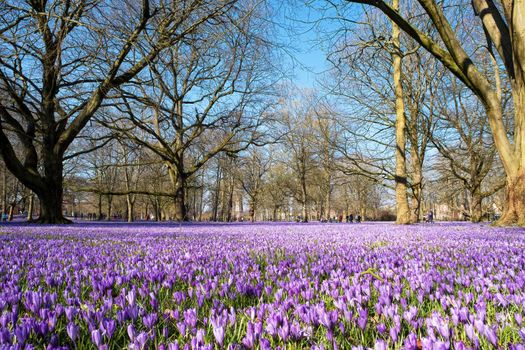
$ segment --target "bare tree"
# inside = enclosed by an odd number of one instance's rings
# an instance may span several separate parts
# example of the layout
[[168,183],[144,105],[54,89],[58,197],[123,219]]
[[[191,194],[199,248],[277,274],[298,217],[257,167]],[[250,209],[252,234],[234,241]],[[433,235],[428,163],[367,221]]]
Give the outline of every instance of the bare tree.
[[287,150],[289,166],[294,174],[295,180],[292,184],[292,195],[301,206],[301,211],[302,221],[307,222],[309,219],[309,210],[310,198],[308,185],[312,171],[315,167],[313,140],[313,132],[311,126],[315,117],[313,106],[314,101],[311,96],[302,100],[294,99],[292,95],[288,106],[283,106],[282,117],[282,122],[285,132],[283,142]]
[[[477,59],[478,50],[470,50],[455,29],[458,17],[458,11],[447,10],[443,3],[433,0],[417,0],[418,4],[432,24],[431,29],[436,37],[420,28],[414,20],[397,11],[395,7],[382,0],[349,0],[353,2],[373,6],[379,9],[437,59],[478,97],[485,109],[496,146],[506,174],[506,185],[507,201],[505,210],[499,223],[505,225],[512,224],[525,225],[525,44],[525,4],[521,1],[504,0],[500,7],[490,0],[473,0],[471,13],[479,17],[479,23],[486,35],[486,56],[493,58],[495,74],[484,70]],[[496,62],[496,52],[499,57],[511,86],[514,110],[513,123],[505,126],[501,90],[501,80],[499,68]],[[469,14],[459,12],[459,17]],[[345,6],[346,2],[340,5]]]
[[147,148],[159,156],[168,168],[173,188],[177,220],[187,220],[186,201],[186,184],[189,178],[195,174],[211,159],[220,153],[234,154],[245,149],[251,144],[263,142],[262,128],[267,118],[267,104],[262,94],[268,92],[268,68],[263,66],[267,58],[267,48],[257,33],[260,23],[254,14],[260,11],[260,3],[236,1],[235,9],[222,16],[218,21],[203,27],[159,56],[159,60],[150,64],[146,75],[131,84],[123,86],[120,97],[123,103],[119,114],[108,112],[108,116],[101,122],[107,127],[115,129],[137,144]]
[[482,202],[484,198],[491,196],[497,191],[504,187],[505,182],[503,178],[491,185],[484,187],[485,180],[489,174],[496,175],[498,161],[492,138],[489,133],[488,121],[483,108],[467,88],[452,78],[449,83],[447,89],[443,89],[438,99],[439,131],[432,134],[433,143],[445,161],[441,172],[456,178],[469,195],[469,215],[471,222],[479,222],[482,218]]
[[[233,6],[231,1],[204,2],[200,1],[181,2],[173,6],[160,2],[140,1],[124,1],[117,7],[107,2],[85,0],[73,1],[62,0],[53,2],[28,0],[14,3],[6,1],[0,3],[0,41],[2,48],[0,55],[0,151],[7,167],[20,181],[39,197],[41,208],[40,222],[51,223],[67,223],[62,212],[63,182],[63,161],[75,156],[79,153],[68,153],[69,147],[103,103],[111,91],[134,78],[148,63],[154,61],[163,49],[173,45],[215,17],[229,10]],[[22,152],[17,153],[14,148],[15,139],[22,145]]]
[[250,220],[254,222],[257,209],[259,205],[262,190],[264,185],[263,178],[270,168],[271,164],[271,159],[269,155],[265,153],[264,149],[253,148],[247,152],[246,156],[242,157],[239,162],[240,166],[238,179],[242,187],[248,196],[249,200],[249,210]]

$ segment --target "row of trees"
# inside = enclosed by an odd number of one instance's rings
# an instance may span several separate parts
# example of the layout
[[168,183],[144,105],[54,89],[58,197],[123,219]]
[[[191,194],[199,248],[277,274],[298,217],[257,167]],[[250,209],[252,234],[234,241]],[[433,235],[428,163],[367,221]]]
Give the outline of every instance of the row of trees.
[[[417,222],[440,202],[452,207],[460,205],[471,221],[480,221],[488,206],[504,206],[500,224],[525,224],[524,64],[523,5],[515,1],[499,6],[487,0],[449,5],[426,0],[398,3],[355,1],[365,5],[359,8],[347,1],[308,3],[321,15],[316,25],[330,31],[323,39],[331,67],[321,78],[319,91],[300,91],[283,83],[277,62],[281,59],[271,23],[273,9],[263,0],[237,0],[166,2],[150,0],[123,2],[117,7],[100,0],[29,1],[0,3],[0,150],[4,164],[3,208],[21,206],[32,215],[33,194],[37,196],[41,223],[65,223],[64,207],[73,214],[83,203],[98,218],[115,216],[183,220],[234,220],[247,209],[249,219],[316,219],[352,214],[380,218],[395,204],[397,223]],[[505,200],[498,192],[505,187]]]
[[[504,211],[499,223],[525,225],[525,5],[522,1],[503,0],[497,3],[490,0],[477,0],[470,2],[450,3],[431,0],[421,0],[405,3],[401,9],[398,0],[392,2],[364,0],[351,0],[329,3],[339,13],[347,14],[353,3],[363,4],[366,21],[371,29],[363,44],[366,48],[379,47],[383,54],[387,53],[391,56],[396,115],[395,119],[396,165],[395,175],[398,223],[410,223],[408,196],[407,154],[406,150],[407,138],[413,146],[416,142],[410,137],[410,101],[417,103],[422,94],[414,94],[414,90],[404,88],[403,78],[412,75],[413,70],[404,68],[415,55],[422,60],[414,66],[419,70],[432,68],[435,60],[444,75],[433,73],[424,95],[430,92],[428,101],[414,110],[431,116],[435,107],[445,107],[439,114],[443,122],[453,127],[461,139],[451,140],[446,146],[439,142],[433,142],[444,157],[449,160],[450,170],[463,180],[473,199],[475,208],[482,198],[502,186],[497,183],[486,192],[480,184],[490,171],[494,156],[489,150],[478,157],[477,151],[493,142],[504,172],[506,198]],[[389,19],[389,23],[385,26],[371,22],[368,13],[372,7]],[[455,153],[457,149],[468,158],[468,166],[457,166]],[[431,98],[437,89],[450,92],[443,102]],[[426,73],[417,71],[407,83],[411,86],[414,81],[421,81]],[[471,95],[469,99],[460,100],[461,89],[467,89]],[[337,54],[352,46],[344,39]],[[484,136],[487,122],[490,129],[491,140]],[[438,127],[430,132],[432,136],[447,129]],[[344,34],[351,29],[345,22],[342,26]],[[433,82],[444,80],[444,85],[433,86]],[[391,28],[390,34],[381,28]],[[411,154],[413,164],[418,160]]]

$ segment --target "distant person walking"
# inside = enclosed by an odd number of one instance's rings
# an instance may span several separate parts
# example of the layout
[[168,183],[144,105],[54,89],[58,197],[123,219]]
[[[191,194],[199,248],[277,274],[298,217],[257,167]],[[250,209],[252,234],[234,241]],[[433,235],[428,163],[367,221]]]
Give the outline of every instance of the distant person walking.
[[433,223],[433,217],[434,215],[432,210],[430,210],[427,216],[427,222],[429,223]]
[[8,218],[8,214],[4,211],[2,213],[2,221],[3,223],[7,222]]

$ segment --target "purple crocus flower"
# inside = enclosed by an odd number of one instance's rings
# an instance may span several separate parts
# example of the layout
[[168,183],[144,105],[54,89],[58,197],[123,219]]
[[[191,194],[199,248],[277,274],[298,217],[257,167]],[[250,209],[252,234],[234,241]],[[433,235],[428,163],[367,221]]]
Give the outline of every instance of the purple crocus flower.
[[497,337],[496,333],[494,329],[488,326],[485,326],[484,333],[485,336],[488,340],[493,346],[497,347],[498,340]]
[[374,346],[374,350],[388,350],[386,342],[382,340],[377,340]]
[[127,328],[127,333],[129,337],[132,342],[134,341],[136,336],[136,332],[134,327],[131,323]]
[[168,350],[180,350],[179,345],[177,340],[176,340],[173,342],[168,344]]
[[104,333],[108,339],[111,339],[116,329],[116,321],[114,320],[104,319],[101,323],[100,325],[100,329],[103,330]]
[[71,322],[66,326],[66,330],[69,337],[73,342],[77,339],[80,329],[75,323]]
[[522,324],[523,319],[521,314],[519,313],[515,313],[514,317],[518,325],[521,326]]
[[212,317],[210,321],[211,321],[214,336],[216,341],[222,349],[225,333],[225,324],[226,324],[225,320],[221,317]]
[[98,329],[91,332],[91,339],[94,344],[98,347],[102,344],[102,340],[101,335],[99,330]]
[[248,321],[247,326],[246,334],[244,338],[242,339],[242,343],[245,347],[249,349],[253,349],[255,344],[255,339],[253,323],[250,321]]
[[359,316],[358,321],[358,325],[363,331],[366,327],[368,314],[368,311],[365,309],[359,309]]
[[155,325],[157,322],[158,318],[158,314],[154,312],[143,317],[143,322],[145,326],[149,329],[152,329]]

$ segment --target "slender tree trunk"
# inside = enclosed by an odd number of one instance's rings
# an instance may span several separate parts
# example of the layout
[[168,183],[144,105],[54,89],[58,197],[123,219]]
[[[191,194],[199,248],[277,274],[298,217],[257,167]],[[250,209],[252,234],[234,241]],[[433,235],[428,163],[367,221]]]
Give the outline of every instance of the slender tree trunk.
[[330,216],[331,208],[331,193],[330,184],[328,184],[328,190],[326,194],[324,210],[325,213],[321,216],[325,216],[323,217],[327,218]]
[[27,214],[27,221],[31,221],[33,220],[34,202],[34,195],[30,190],[29,199]]
[[255,222],[256,206],[256,202],[254,198],[250,198],[250,206],[249,213],[251,222]]
[[2,175],[2,213],[7,213],[7,170],[4,164]]
[[112,210],[112,195],[107,195],[107,215],[106,220],[109,221],[111,220]]
[[[393,59],[393,78],[395,93],[396,119],[395,127],[396,143],[395,158],[396,158],[395,181],[395,185],[397,212],[396,224],[410,224],[410,211],[408,203],[407,188],[406,155],[406,120],[404,103],[403,98],[402,75],[402,59],[400,45],[400,30],[397,24],[392,21],[392,37],[395,51],[392,53]],[[399,0],[393,0],[392,6],[394,10],[399,11]]]
[[192,207],[191,217],[194,222],[197,218],[197,189],[193,189],[192,192],[192,202],[191,209]]
[[9,207],[8,216],[8,220],[9,222],[13,220],[14,211],[15,205],[13,202]]
[[198,221],[202,221],[203,205],[204,192],[204,188],[203,186],[200,190],[199,207]]
[[102,194],[99,193],[98,196],[98,203],[97,207],[98,211],[97,218],[98,221],[102,220],[103,216],[102,211]]
[[221,188],[221,171],[220,162],[218,162],[216,177],[216,183],[213,200],[212,221],[216,221],[218,220],[219,204],[219,199]]
[[158,196],[155,196],[154,199],[154,205],[155,217],[155,221],[161,221],[161,215],[160,202]]
[[233,177],[232,177],[230,185],[230,190],[228,194],[227,205],[226,222],[230,222],[232,217],[233,203],[234,184],[234,180]]
[[127,212],[126,217],[127,215],[127,222],[133,222],[134,220],[134,202],[131,198],[131,195],[129,194],[126,195]]
[[239,195],[239,221],[243,216],[244,211],[243,198],[241,192]]
[[423,178],[422,171],[422,164],[421,160],[418,155],[417,150],[414,146],[411,152],[412,156],[412,164],[413,178],[412,199],[411,222],[416,223],[420,221],[421,214],[422,178]]
[[309,218],[308,219],[307,200],[307,192],[306,177],[304,173],[301,177],[302,200],[302,212],[303,220],[304,222],[308,222]]

